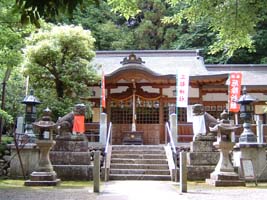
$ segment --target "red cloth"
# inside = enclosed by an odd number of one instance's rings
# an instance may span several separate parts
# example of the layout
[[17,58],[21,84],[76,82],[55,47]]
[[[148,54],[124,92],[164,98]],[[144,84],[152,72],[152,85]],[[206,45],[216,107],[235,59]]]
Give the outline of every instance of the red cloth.
[[74,118],[73,128],[73,132],[80,133],[84,133],[85,131],[85,123],[84,125],[85,117],[82,115],[75,115]]
[[235,113],[239,112],[240,106],[237,102],[239,100],[241,92],[242,72],[233,72],[230,74],[230,78],[229,95],[229,111],[231,112],[235,112]]
[[106,106],[105,91],[105,78],[104,71],[102,71],[102,83],[101,87],[102,85],[101,90],[101,96],[102,100],[101,98],[101,104],[104,109]]

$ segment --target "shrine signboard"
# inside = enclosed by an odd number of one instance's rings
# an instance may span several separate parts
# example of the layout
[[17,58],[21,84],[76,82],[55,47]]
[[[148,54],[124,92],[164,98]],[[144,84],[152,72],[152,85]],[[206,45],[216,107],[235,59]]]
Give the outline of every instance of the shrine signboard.
[[189,82],[189,74],[187,70],[180,70],[177,74],[177,80],[176,93],[176,106],[179,107],[187,107],[188,105],[188,100]]
[[238,72],[239,73],[231,73],[230,76],[229,96],[229,111],[231,112],[235,112],[235,113],[239,112],[240,106],[237,102],[240,96],[241,90],[242,73]]

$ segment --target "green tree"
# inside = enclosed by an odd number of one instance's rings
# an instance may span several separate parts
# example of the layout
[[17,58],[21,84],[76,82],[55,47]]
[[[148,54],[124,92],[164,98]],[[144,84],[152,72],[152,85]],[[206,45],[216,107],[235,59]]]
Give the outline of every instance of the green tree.
[[251,50],[255,50],[253,43],[252,37],[255,33],[255,29],[256,25],[264,19],[263,16],[266,16],[266,0],[255,1],[239,0],[240,1],[234,0],[212,1],[206,0],[202,1],[184,0],[167,0],[170,4],[176,8],[177,10],[176,14],[165,18],[164,21],[168,23],[176,23],[180,24],[184,18],[190,23],[197,23],[203,20],[205,20],[209,25],[210,30],[216,33],[216,41],[211,45],[210,50],[211,53],[216,53],[222,51],[226,52],[228,56],[232,56],[235,50],[242,48],[247,48]]
[[[26,23],[30,22],[34,24],[39,27],[40,25],[39,21],[42,17],[48,20],[56,18],[61,13],[67,14],[71,17],[74,11],[77,7],[81,7],[81,9],[84,5],[99,5],[100,0],[91,0],[87,1],[81,0],[49,0],[51,1],[43,0],[34,1],[30,0],[16,0],[15,7],[18,12],[20,12],[21,18],[21,22]],[[136,5],[136,0],[107,0],[108,4],[112,6],[114,12],[118,12],[123,13],[124,17],[128,18],[135,15],[139,11]]]
[[134,40],[133,33],[126,25],[127,20],[123,17],[117,14],[112,12],[110,7],[107,2],[102,1],[99,5],[92,5],[89,3],[83,2],[84,8],[77,8],[73,14],[73,18],[69,18],[63,15],[58,16],[57,22],[78,25],[82,25],[84,29],[89,29],[96,40],[95,45],[96,50],[108,50],[129,49],[133,49]]
[[94,56],[94,42],[95,40],[91,35],[90,31],[84,30],[81,26],[63,25],[59,26],[48,24],[43,28],[38,30],[38,32],[32,34],[27,40],[27,45],[24,51],[25,59],[25,73],[30,76],[30,82],[32,86],[36,91],[37,96],[44,102],[43,106],[49,106],[55,114],[57,116],[64,114],[73,104],[81,102],[81,97],[88,97],[89,95],[88,86],[97,81],[99,77],[96,74],[96,67],[89,64]]
[[21,92],[24,91],[23,84],[24,86],[24,79],[20,71],[20,65],[22,61],[22,54],[21,49],[24,45],[24,37],[34,28],[31,26],[22,26],[19,21],[19,17],[18,13],[13,13],[13,5],[15,1],[1,0],[0,3],[0,68],[1,92],[1,108],[0,117],[5,120],[1,121],[1,125],[4,130],[4,134],[6,130],[12,130],[11,124],[13,124],[13,120],[22,112],[22,108],[21,101],[23,97],[24,93]]

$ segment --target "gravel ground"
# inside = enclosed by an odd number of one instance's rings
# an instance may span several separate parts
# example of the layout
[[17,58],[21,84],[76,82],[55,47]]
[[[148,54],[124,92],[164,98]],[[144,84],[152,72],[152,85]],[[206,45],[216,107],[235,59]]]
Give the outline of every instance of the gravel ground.
[[36,188],[33,187],[29,188],[11,188],[13,189],[8,188],[0,189],[0,200],[95,200],[97,196],[97,194],[93,193],[91,188],[85,188],[73,189],[67,188],[69,189],[63,188],[46,188],[48,187],[42,188]]
[[252,184],[250,184],[246,187],[216,187],[201,183],[188,183],[188,193],[179,193],[179,184],[171,182],[151,181],[111,181],[102,184],[100,188],[100,194],[93,193],[92,187],[67,188],[57,187],[50,188],[48,187],[37,187],[1,188],[0,191],[0,200],[151,200],[165,200],[163,199],[172,200],[246,200],[264,200],[267,196],[267,183],[261,183],[256,187]]

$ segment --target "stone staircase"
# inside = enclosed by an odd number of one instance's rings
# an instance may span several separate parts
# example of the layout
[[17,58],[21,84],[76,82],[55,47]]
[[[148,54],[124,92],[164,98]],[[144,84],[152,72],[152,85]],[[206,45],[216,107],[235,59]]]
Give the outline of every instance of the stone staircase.
[[109,177],[110,180],[171,180],[171,177],[168,165],[166,154],[163,146],[157,145],[113,145],[112,148],[111,161]]

